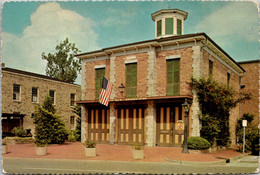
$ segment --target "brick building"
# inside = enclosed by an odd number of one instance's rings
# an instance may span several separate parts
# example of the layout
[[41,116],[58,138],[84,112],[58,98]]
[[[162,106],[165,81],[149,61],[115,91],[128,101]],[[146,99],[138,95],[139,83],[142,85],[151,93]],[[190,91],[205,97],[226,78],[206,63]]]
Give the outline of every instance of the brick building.
[[53,102],[57,110],[57,113],[64,117],[64,120],[69,130],[70,129],[74,129],[76,124],[76,115],[72,111],[71,106],[73,106],[75,101],[80,99],[81,93],[81,89],[79,85],[68,83],[53,79],[44,75],[37,74],[33,73],[10,68],[4,67],[2,69],[2,129],[3,135],[10,133],[14,127],[22,127],[29,130],[33,133],[34,131],[33,116],[34,108],[36,104],[42,104],[47,94],[53,98]]
[[259,125],[259,119],[260,105],[259,107],[260,102],[259,93],[260,88],[259,86],[260,74],[260,69],[259,60],[252,60],[248,61],[238,62],[241,67],[246,71],[245,74],[242,79],[241,82],[243,88],[241,90],[242,92],[251,93],[252,95],[252,99],[241,104],[241,114],[248,113],[254,114],[255,118],[254,120],[255,124]]
[[[160,10],[152,14],[152,19],[155,23],[155,39],[117,46],[80,54],[76,56],[82,60],[82,99],[79,103],[83,105],[82,120],[82,141],[87,140],[93,140],[99,143],[124,144],[130,145],[134,143],[143,144],[149,146],[179,146],[183,143],[184,134],[183,130],[184,126],[184,113],[182,106],[186,98],[190,104],[188,128],[188,136],[200,136],[200,122],[199,118],[200,110],[196,95],[191,89],[189,85],[191,77],[198,78],[211,78],[225,85],[229,85],[238,91],[240,87],[240,79],[244,72],[243,68],[239,65],[205,33],[184,34],[184,21],[187,17],[188,13],[177,9],[168,9],[166,10]],[[103,75],[113,84],[113,88],[108,108],[98,103],[98,98]],[[231,111],[230,122],[231,139],[233,146],[235,143],[235,123],[239,114],[239,108],[237,107]]]

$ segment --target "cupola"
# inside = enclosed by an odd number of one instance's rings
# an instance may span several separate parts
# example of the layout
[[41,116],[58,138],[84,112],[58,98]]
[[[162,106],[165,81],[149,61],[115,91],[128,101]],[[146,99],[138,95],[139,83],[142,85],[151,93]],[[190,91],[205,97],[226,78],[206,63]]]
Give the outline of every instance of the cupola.
[[152,14],[152,19],[155,23],[155,38],[158,38],[171,36],[180,35],[184,34],[184,20],[186,20],[188,13],[184,11],[177,9],[162,9]]

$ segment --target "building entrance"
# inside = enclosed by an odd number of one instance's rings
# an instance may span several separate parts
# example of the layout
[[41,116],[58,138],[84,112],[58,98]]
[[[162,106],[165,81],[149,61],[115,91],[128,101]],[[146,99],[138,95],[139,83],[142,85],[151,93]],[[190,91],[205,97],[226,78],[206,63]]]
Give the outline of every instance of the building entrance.
[[175,104],[168,104],[166,105],[157,105],[156,134],[156,142],[157,146],[164,146],[169,147],[174,146],[181,145],[183,141],[183,137],[184,131],[183,133],[184,127],[183,118],[181,105]]
[[142,145],[144,144],[144,124],[145,108],[136,106],[134,107],[119,107],[118,110],[118,143],[120,144],[131,145],[135,143]]
[[97,143],[109,143],[109,109],[100,107],[91,107],[89,108],[88,109],[88,140],[90,141],[94,141]]

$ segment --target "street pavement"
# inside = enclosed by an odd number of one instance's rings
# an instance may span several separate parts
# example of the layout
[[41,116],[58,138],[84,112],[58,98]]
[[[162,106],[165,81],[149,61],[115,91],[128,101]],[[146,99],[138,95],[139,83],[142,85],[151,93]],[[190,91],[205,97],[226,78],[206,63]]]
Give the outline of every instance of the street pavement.
[[199,173],[203,174],[208,173],[217,174],[221,173],[228,174],[242,174],[257,173],[259,169],[259,162],[258,157],[252,156],[245,156],[237,159],[230,159],[230,163],[220,164],[209,163],[195,162],[190,163],[184,162],[144,162],[122,161],[114,161],[92,160],[61,159],[53,159],[31,158],[23,158],[3,157],[3,171],[9,174],[19,173],[20,174],[86,174],[107,173],[111,174],[120,173],[153,174],[182,174]]
[[195,153],[190,150],[189,154],[182,153],[182,148],[176,147],[144,147],[145,158],[141,160],[135,160],[132,156],[132,146],[119,145],[99,144],[97,146],[97,156],[92,158],[87,158],[85,155],[85,146],[81,143],[77,142],[75,143],[69,143],[48,145],[47,155],[43,156],[37,156],[35,153],[35,144],[24,144],[8,145],[8,153],[2,156],[2,165],[3,171],[9,174],[89,174],[104,173],[115,174],[119,173],[128,174],[192,174],[190,173],[203,174],[209,173],[214,174],[243,174],[254,173],[258,171],[259,163],[259,157],[253,156],[246,154],[239,153],[233,150],[222,150],[210,153]]

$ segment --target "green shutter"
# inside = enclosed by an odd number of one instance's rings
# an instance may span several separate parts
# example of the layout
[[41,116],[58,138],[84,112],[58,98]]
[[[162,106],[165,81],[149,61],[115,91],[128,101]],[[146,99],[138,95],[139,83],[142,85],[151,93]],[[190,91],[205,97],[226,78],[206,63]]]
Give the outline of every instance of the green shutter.
[[97,69],[95,70],[96,74],[96,93],[95,91],[96,96],[96,100],[98,100],[100,95],[100,90],[102,86],[102,82],[103,78],[105,75],[105,68],[100,68],[102,69]]
[[167,60],[167,96],[178,95],[180,94],[180,59],[174,59],[170,60]]
[[177,33],[178,35],[182,35],[182,20],[178,19],[177,20]]
[[132,63],[130,64],[126,64],[126,98],[136,98],[137,94],[137,65],[136,63]]
[[212,75],[213,67],[213,61],[209,60],[209,79],[212,79]]
[[157,22],[157,37],[162,35],[162,21],[160,20],[158,21]]
[[166,18],[165,23],[165,30],[166,28],[165,34],[173,34],[173,18]]
[[231,73],[227,72],[227,85],[229,88],[230,80],[230,74]]

